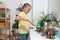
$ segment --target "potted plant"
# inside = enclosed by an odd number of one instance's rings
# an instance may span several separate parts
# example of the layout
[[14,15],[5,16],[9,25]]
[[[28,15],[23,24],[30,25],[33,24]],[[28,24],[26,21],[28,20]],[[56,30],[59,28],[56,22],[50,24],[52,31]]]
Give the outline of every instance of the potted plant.
[[[18,29],[18,25],[19,21],[18,20],[14,20],[15,22],[14,24],[13,22],[12,31],[12,32],[15,37],[16,33],[16,29]],[[18,16],[17,14],[16,16]]]
[[49,24],[53,22],[53,21],[57,23],[57,26],[59,26],[58,23],[60,21],[58,21],[55,13],[54,12],[46,14],[46,16],[44,12],[42,12],[43,16],[40,17],[44,19],[44,22],[47,22],[47,26],[49,26]]
[[[45,15],[43,11],[43,16],[40,17],[44,19],[44,22],[47,22],[47,29],[46,29],[44,33],[43,31],[44,34],[42,35],[46,35],[47,38],[55,38],[56,33],[57,35],[57,30],[52,28],[50,29],[49,30],[50,25],[50,23],[51,25],[53,21],[53,26],[51,27],[55,26],[54,27],[56,26],[56,23],[58,27],[58,23],[57,19],[56,14],[52,13],[51,14],[47,14]],[[53,33],[53,34],[52,35],[52,33]]]
[[38,32],[40,32],[43,27],[44,29],[45,22],[49,22],[46,24],[50,23],[50,19],[48,19],[50,14],[46,14],[46,16],[44,12],[42,12],[42,16],[40,16],[40,21],[38,21],[37,26],[38,27],[36,27]]
[[0,6],[2,3],[3,2],[0,2]]

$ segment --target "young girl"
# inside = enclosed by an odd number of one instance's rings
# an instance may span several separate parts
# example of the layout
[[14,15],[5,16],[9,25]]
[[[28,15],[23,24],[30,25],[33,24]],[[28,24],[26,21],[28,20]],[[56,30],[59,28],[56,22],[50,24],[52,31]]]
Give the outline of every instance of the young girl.
[[[20,40],[27,40],[29,32],[30,26],[31,23],[32,25],[34,24],[30,21],[29,20],[28,15],[27,15],[29,12],[31,8],[31,5],[27,3],[25,3],[22,7],[22,12],[20,12],[16,18],[18,21],[19,19],[19,30],[20,36]],[[32,27],[31,26],[31,28],[32,28]]]

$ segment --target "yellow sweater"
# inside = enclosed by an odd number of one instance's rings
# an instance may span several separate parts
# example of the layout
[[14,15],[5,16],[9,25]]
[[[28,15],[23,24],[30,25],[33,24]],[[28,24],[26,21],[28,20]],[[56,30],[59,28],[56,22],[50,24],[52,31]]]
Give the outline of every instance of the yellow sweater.
[[[29,28],[30,24],[28,21],[20,20],[19,23],[19,33],[22,34],[27,34],[29,32]],[[19,12],[21,13],[17,16],[19,16],[23,18],[28,19],[28,15],[23,12]]]

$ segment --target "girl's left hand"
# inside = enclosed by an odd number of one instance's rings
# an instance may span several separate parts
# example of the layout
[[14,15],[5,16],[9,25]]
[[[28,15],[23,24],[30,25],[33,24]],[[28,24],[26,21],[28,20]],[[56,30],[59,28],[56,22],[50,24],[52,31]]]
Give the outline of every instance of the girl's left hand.
[[30,29],[35,29],[32,27],[30,27]]

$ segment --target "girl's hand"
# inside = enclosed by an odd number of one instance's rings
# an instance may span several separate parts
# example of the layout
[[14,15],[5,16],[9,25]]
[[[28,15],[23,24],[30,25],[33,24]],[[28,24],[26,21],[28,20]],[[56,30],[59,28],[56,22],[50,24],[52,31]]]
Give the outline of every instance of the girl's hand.
[[30,29],[35,29],[32,27],[30,27]]

